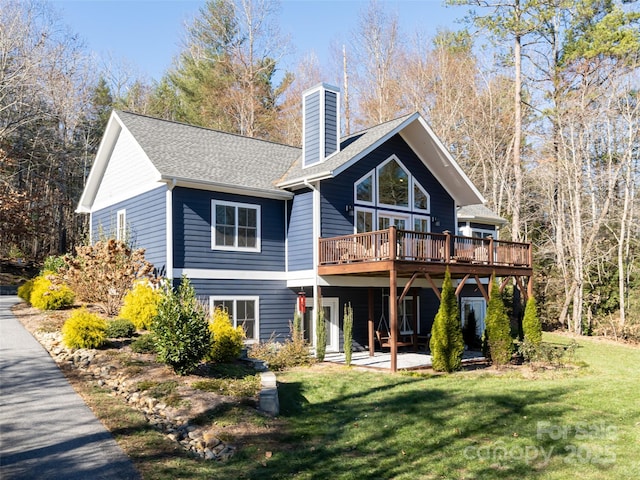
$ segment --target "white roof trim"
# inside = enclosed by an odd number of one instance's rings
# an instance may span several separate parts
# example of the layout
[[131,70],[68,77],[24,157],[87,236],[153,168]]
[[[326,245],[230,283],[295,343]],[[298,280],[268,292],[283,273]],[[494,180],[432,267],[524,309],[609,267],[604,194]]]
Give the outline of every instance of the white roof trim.
[[114,110],[111,114],[93,164],[88,177],[76,211],[78,213],[88,213],[93,210],[94,202],[110,159],[116,144],[123,130],[128,132],[142,156],[157,173],[156,181],[160,179],[160,173],[144,151],[133,134],[127,128]]
[[197,181],[192,179],[169,176],[163,176],[161,180],[168,183],[171,187],[175,186],[235,194],[274,199],[291,199],[295,195],[291,192],[287,191],[268,190],[252,187],[239,186],[216,182]]

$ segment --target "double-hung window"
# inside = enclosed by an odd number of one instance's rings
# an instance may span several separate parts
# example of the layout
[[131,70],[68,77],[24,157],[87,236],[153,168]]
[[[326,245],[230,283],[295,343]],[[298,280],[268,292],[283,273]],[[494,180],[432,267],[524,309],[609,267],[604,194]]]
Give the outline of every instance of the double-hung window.
[[214,200],[212,202],[212,249],[227,250],[260,251],[260,206],[256,205]]
[[241,296],[242,297],[210,297],[210,305],[212,309],[218,308],[222,308],[228,312],[231,321],[234,327],[241,326],[245,333],[245,339],[249,342],[254,342],[259,340],[259,301],[258,297]]

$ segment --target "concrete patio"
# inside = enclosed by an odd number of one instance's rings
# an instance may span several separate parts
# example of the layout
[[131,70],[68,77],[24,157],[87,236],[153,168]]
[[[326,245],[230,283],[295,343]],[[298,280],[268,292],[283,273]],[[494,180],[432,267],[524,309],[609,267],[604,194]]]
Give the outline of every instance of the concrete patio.
[[[352,358],[351,365],[364,368],[387,370],[391,369],[391,356],[389,352],[378,352],[372,357],[366,352],[352,352]],[[432,364],[432,356],[426,353],[404,352],[399,352],[397,356],[397,366],[398,370],[416,370],[420,369],[431,368]],[[480,352],[472,351],[464,351],[462,365],[476,363],[486,361],[485,357]],[[325,362],[340,364],[345,364],[345,357],[344,353],[327,353],[325,357]]]

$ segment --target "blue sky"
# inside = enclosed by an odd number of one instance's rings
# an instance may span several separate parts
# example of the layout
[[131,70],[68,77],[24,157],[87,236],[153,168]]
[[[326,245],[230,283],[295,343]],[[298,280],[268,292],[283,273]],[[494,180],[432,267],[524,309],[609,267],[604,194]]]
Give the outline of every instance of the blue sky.
[[[171,65],[172,59],[180,52],[180,43],[185,31],[184,25],[194,17],[206,1],[184,0],[50,0],[63,21],[73,33],[78,33],[84,40],[88,49],[103,59],[109,55],[118,60],[125,60],[138,68],[140,73],[151,79],[159,79]],[[281,2],[281,11],[279,22],[282,33],[290,35],[295,51],[283,60],[285,68],[293,68],[296,60],[313,49],[325,68],[329,59],[331,42],[347,42],[351,31],[356,29],[359,12],[368,5],[366,1],[286,0]],[[441,0],[392,0],[383,2],[389,12],[397,12],[402,30],[407,34],[419,30],[432,36],[441,27],[456,29],[461,26],[455,21],[463,16],[464,9],[457,7],[444,7]]]

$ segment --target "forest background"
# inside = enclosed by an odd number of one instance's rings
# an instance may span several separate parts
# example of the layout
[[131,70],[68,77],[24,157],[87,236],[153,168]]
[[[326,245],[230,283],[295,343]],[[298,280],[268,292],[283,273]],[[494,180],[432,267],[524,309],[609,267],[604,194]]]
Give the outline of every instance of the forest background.
[[333,65],[323,70],[314,54],[303,54],[290,72],[281,70],[289,46],[278,25],[278,2],[261,0],[209,0],[185,29],[183,49],[160,80],[148,82],[121,65],[98,66],[77,35],[65,28],[49,3],[34,0],[0,0],[0,257],[39,262],[48,256],[62,254],[87,241],[87,218],[74,212],[111,110],[119,109],[293,145],[301,145],[301,92],[323,80],[342,87],[342,127],[344,135],[419,110],[485,197],[490,208],[509,221],[500,238],[533,242],[535,259],[535,293],[544,324],[583,334],[609,334],[640,339],[640,67],[640,11],[637,0],[448,0],[450,5],[474,6],[460,31],[439,30],[435,35],[400,30],[397,15],[376,0],[364,5],[347,43],[333,46]]

